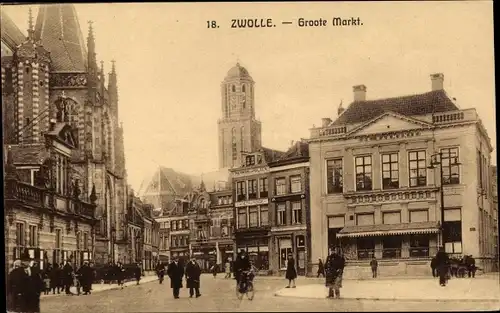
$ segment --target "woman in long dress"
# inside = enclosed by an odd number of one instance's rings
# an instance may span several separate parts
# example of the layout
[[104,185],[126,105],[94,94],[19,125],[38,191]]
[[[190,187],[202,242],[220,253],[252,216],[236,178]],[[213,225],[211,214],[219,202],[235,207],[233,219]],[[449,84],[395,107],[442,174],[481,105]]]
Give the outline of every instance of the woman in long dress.
[[290,253],[288,256],[286,272],[286,280],[287,278],[289,282],[287,287],[285,288],[295,288],[295,280],[297,277],[297,272],[295,266],[295,261]]

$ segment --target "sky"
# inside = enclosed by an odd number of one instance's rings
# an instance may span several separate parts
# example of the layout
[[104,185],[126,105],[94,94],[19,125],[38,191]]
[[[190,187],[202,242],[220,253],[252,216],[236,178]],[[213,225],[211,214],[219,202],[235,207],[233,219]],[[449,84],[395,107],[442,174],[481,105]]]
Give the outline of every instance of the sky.
[[[92,19],[96,41],[97,59],[105,61],[106,73],[110,69],[111,60],[115,59],[118,76],[120,118],[124,125],[126,163],[129,183],[135,188],[160,165],[193,175],[211,171],[218,168],[218,150],[217,119],[221,117],[221,84],[227,72],[237,61],[248,70],[255,82],[255,104],[257,117],[262,123],[262,142],[264,146],[285,151],[293,140],[310,137],[309,128],[319,126],[323,117],[336,118],[338,105],[342,100],[345,108],[353,99],[352,86],[362,84],[367,85],[367,100],[420,93],[431,91],[430,73],[445,73],[444,88],[462,109],[476,107],[495,148],[496,140],[492,1],[461,2],[273,3],[213,3],[75,4],[84,37],[88,34],[88,21]],[[230,21],[235,18],[273,18],[274,28],[232,29]],[[27,27],[28,6],[2,6],[23,32]],[[331,19],[335,17],[360,17],[363,26],[338,28],[331,26]],[[308,19],[328,19],[328,27],[298,28],[297,21],[301,17]],[[217,20],[218,29],[206,28],[209,20]],[[492,155],[492,163],[496,164],[496,149]],[[292,21],[293,25],[282,25],[281,21]],[[37,6],[32,6],[34,17],[38,11]]]

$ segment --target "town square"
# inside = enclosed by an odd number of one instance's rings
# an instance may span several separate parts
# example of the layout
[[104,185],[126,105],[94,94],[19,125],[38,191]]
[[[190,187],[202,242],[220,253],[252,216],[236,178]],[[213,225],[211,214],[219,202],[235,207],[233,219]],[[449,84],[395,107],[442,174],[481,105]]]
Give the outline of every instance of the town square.
[[[4,225],[7,312],[73,312],[332,311],[411,311],[498,310],[500,305],[495,99],[492,2],[470,4],[315,3],[308,9],[302,3],[161,3],[1,5],[1,68],[4,181]],[[236,19],[271,23],[269,27],[231,27],[225,22]],[[479,21],[476,28],[465,28],[456,17],[466,15]],[[304,27],[304,21],[321,21],[321,27]],[[357,23],[334,22],[354,19]]]

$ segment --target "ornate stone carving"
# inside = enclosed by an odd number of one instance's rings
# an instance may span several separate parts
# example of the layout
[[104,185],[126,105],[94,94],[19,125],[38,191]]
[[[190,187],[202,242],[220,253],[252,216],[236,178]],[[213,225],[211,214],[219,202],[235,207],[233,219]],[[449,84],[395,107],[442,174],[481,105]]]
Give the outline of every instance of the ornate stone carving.
[[53,87],[87,87],[87,75],[84,73],[55,73],[50,76],[50,86]]

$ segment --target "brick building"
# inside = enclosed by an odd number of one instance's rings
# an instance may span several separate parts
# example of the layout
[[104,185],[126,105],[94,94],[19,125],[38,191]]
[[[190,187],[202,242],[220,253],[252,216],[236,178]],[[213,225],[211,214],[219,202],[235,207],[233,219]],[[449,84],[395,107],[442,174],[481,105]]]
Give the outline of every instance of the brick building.
[[217,254],[217,262],[220,266],[220,270],[224,271],[224,265],[229,259],[234,260],[235,249],[234,242],[234,214],[232,194],[232,190],[226,185],[209,193],[210,197],[209,211],[208,216],[210,220],[209,238],[208,241],[212,246],[215,246]]
[[[98,68],[93,28],[91,24],[86,44],[82,36],[75,7],[70,4],[49,4],[40,6],[35,25],[30,12],[28,22],[28,37],[24,35],[2,9],[1,18],[1,48],[2,123],[4,134],[4,143],[19,147],[21,154],[32,155],[40,155],[45,137],[51,130],[52,121],[62,121],[72,127],[75,143],[70,156],[57,159],[54,164],[65,164],[64,169],[63,185],[76,183],[81,192],[80,199],[90,201],[91,192],[95,189],[97,209],[95,213],[99,221],[95,228],[95,263],[104,263],[112,261],[111,256],[116,254],[111,244],[111,230],[115,229],[117,238],[121,239],[125,234],[122,220],[126,205],[126,176],[123,137],[123,130],[118,119],[118,97],[117,74],[114,62],[106,81],[103,63]],[[115,245],[116,252],[126,250],[126,245]],[[57,171],[57,165],[49,170]]]
[[[379,260],[380,275],[430,274],[429,261],[441,244],[452,255],[474,255],[479,266],[487,271],[491,268],[494,243],[490,235],[492,203],[490,183],[488,176],[492,147],[488,136],[475,109],[460,110],[443,89],[443,74],[433,74],[431,78],[432,90],[423,94],[376,100],[366,100],[366,86],[354,86],[354,100],[345,111],[341,108],[337,119],[333,122],[328,118],[323,119],[322,127],[312,129],[309,142],[311,194],[311,224],[312,260],[326,257],[328,245],[341,245],[348,261],[347,275],[369,275],[368,261],[374,256]],[[441,204],[444,208],[444,222],[441,218]]]
[[290,253],[295,260],[298,275],[307,275],[310,260],[309,219],[310,215],[309,192],[309,166],[308,143],[300,141],[294,144],[282,157],[275,161],[269,163],[270,172],[269,179],[270,185],[269,196],[269,221],[271,226],[270,255],[270,267],[274,275],[284,275],[286,271],[287,258]]

